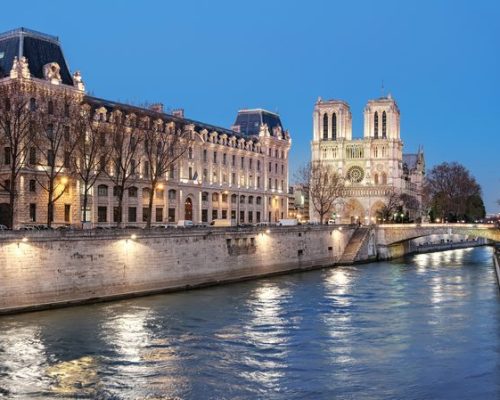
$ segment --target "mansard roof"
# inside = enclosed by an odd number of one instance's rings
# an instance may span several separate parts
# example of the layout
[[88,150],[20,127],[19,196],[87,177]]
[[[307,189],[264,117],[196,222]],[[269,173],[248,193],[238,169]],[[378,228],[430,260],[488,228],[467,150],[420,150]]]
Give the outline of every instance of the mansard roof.
[[45,34],[22,27],[0,34],[0,78],[8,76],[12,67],[15,58],[26,57],[31,75],[36,78],[44,79],[43,67],[47,64],[55,62],[59,65],[62,83],[68,85],[73,85],[73,81],[68,66],[64,57],[58,37]]
[[271,133],[275,127],[278,127],[284,131],[280,118],[278,114],[262,109],[245,109],[239,111],[235,122],[233,126],[239,126],[240,133],[246,136],[254,135],[258,136],[260,131],[260,126],[265,123]]
[[252,137],[246,136],[229,129],[213,125],[190,119],[175,116],[167,113],[155,111],[151,109],[131,105],[107,100],[90,96],[85,96],[84,102],[85,102],[95,108],[100,107],[104,107],[109,111],[117,109],[131,113],[144,116],[148,116],[152,118],[160,118],[167,122],[172,122],[185,125],[194,125],[196,131],[201,131],[205,129],[209,132],[216,132],[219,134],[225,134],[229,136],[234,136],[239,139],[253,140],[253,141],[258,142],[258,136]]

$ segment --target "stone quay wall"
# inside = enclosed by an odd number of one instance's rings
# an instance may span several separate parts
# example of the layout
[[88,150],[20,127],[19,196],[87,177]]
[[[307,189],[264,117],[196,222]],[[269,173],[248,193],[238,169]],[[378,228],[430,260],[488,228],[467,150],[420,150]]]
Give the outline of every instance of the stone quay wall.
[[493,255],[494,263],[497,279],[497,281],[499,285],[499,290],[500,288],[500,245],[497,245],[497,246]]
[[0,236],[0,313],[23,311],[77,303],[97,301],[208,285],[306,269],[318,268],[334,265],[341,256],[355,228],[348,226],[296,226],[270,228],[168,229],[164,231],[123,230],[89,231],[2,232]]

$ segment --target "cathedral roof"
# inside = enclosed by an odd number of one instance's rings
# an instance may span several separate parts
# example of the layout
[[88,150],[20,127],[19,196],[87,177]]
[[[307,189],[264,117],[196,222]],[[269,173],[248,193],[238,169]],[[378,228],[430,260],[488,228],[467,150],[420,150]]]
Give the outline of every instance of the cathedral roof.
[[266,124],[271,133],[275,127],[283,128],[279,115],[262,109],[245,109],[239,111],[235,122],[233,126],[238,126],[241,134],[248,136],[259,135],[261,125]]
[[68,85],[73,85],[73,81],[67,64],[62,51],[58,37],[45,34],[22,27],[0,34],[0,78],[8,76],[12,67],[15,58],[26,57],[31,75],[36,78],[44,79],[44,74],[43,69],[44,65],[55,62],[59,65],[62,83]]
[[403,154],[403,165],[404,163],[409,171],[414,170],[417,168],[418,158],[418,154]]

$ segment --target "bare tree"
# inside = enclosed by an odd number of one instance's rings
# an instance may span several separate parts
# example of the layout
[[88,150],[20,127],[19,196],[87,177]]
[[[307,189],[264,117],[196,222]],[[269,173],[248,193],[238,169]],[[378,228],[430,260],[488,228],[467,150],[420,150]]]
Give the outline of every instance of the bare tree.
[[106,141],[105,128],[104,124],[99,118],[95,118],[88,105],[84,105],[81,110],[81,113],[75,124],[75,130],[79,139],[76,143],[75,152],[75,157],[72,158],[72,166],[74,173],[81,181],[83,188],[83,209],[82,222],[87,223],[87,214],[89,195],[90,191],[95,184],[97,180],[102,174],[108,160],[108,150]]
[[109,139],[109,160],[111,165],[111,169],[105,167],[104,171],[114,185],[113,191],[118,199],[117,222],[117,226],[122,226],[123,204],[124,192],[131,187],[131,183],[135,179],[139,165],[137,159],[139,147],[143,140],[143,136],[139,134],[137,119],[135,115],[131,114],[126,116],[119,110],[116,110],[111,113],[108,133]]
[[33,166],[36,167],[34,176],[40,187],[47,192],[48,197],[47,204],[47,226],[51,226],[54,219],[54,207],[57,200],[63,196],[69,184],[69,180],[72,173],[71,168],[72,164],[71,160],[81,132],[74,129],[74,121],[78,119],[80,111],[80,105],[74,103],[69,97],[59,98],[47,96],[41,99],[39,112],[37,112],[35,121],[36,133],[33,143],[39,155]]
[[310,200],[315,210],[319,215],[321,224],[323,224],[326,215],[333,211],[336,200],[340,198],[344,189],[344,179],[336,172],[332,166],[320,162],[309,163],[298,171],[298,179],[306,186],[309,186],[309,190]]
[[149,181],[149,188],[148,211],[146,227],[148,230],[151,226],[152,212],[155,191],[159,183],[165,176],[172,166],[188,152],[192,150],[191,146],[193,141],[192,136],[193,132],[182,128],[176,129],[175,125],[171,124],[163,129],[163,123],[160,119],[153,122],[153,127],[145,132],[144,147],[144,151],[146,159],[144,168],[145,176]]
[[400,212],[402,208],[402,200],[400,195],[394,192],[392,192],[389,196],[386,204],[377,211],[377,218],[381,219],[383,222],[387,222],[391,220],[396,221],[397,218],[393,215]]
[[16,208],[18,179],[21,170],[25,167],[26,161],[32,142],[33,135],[31,133],[34,112],[29,107],[30,100],[20,89],[16,83],[11,93],[7,94],[0,106],[0,143],[4,149],[4,162],[7,166],[6,171],[1,173],[2,178],[7,178],[0,180],[0,187],[9,193],[9,206],[8,223],[10,227],[14,226]]

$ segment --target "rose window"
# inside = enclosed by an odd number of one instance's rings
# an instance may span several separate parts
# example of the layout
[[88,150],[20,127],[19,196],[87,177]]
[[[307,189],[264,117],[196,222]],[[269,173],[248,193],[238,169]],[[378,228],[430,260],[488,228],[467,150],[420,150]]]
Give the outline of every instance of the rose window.
[[362,181],[364,177],[364,172],[362,168],[358,166],[354,166],[348,169],[347,175],[348,179],[353,183],[358,183]]

